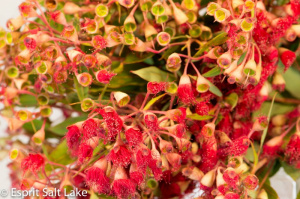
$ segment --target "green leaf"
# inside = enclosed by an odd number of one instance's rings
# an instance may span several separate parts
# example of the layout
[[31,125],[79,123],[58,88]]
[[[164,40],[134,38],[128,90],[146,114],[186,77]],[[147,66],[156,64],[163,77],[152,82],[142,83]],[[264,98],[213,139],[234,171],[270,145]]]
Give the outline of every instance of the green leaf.
[[231,106],[231,110],[233,110],[234,107],[235,109],[235,105],[236,107],[238,101],[238,97],[237,93],[231,93],[231,94],[225,97],[225,101]]
[[221,91],[218,89],[220,88],[218,88],[213,84],[209,81],[208,80],[209,87],[210,85],[209,91],[214,94],[218,96],[218,97],[222,97],[223,96]]
[[221,74],[222,72],[220,67],[217,66],[215,67],[203,74],[201,75],[204,77],[213,77]]
[[300,178],[300,174],[299,169],[297,169],[290,165],[285,162],[282,161],[280,162],[285,172],[295,181]]
[[[272,112],[271,115],[272,116],[279,114],[284,114],[288,112],[293,110],[296,107],[293,105],[288,104],[274,103],[273,106],[274,107]],[[267,115],[271,105],[271,102],[264,102],[259,110],[253,113],[253,118],[254,118],[260,115]]]
[[150,81],[163,82],[168,81],[166,82],[174,81],[175,79],[174,75],[170,73],[164,71],[154,66],[150,66],[150,67],[143,68],[135,71],[130,71],[133,73],[137,75],[143,79],[150,82]]
[[297,195],[296,199],[300,199],[300,190]]
[[19,101],[22,107],[23,106],[27,107],[30,106],[37,106],[38,103],[35,97],[31,95],[25,94],[23,94],[19,96]]
[[208,50],[209,47],[213,46],[217,46],[222,44],[226,42],[228,38],[227,34],[226,32],[222,32],[220,33],[212,39],[200,47],[200,48],[194,56],[195,57],[197,57],[201,55],[207,50]]
[[237,63],[237,65],[240,65],[242,63],[246,56],[247,52],[247,51],[243,53],[240,57]]
[[[23,125],[23,130],[24,128],[27,132],[34,133],[35,133],[35,130],[37,130],[41,129],[43,122],[42,120],[34,119],[36,120],[32,120],[31,122],[28,122]],[[47,129],[49,127],[49,123],[46,123],[45,125],[45,129]],[[35,129],[34,131],[33,126],[33,124]]]
[[139,57],[135,54],[131,53],[127,55],[125,59],[124,64],[132,64],[142,62],[147,59],[152,57],[153,55],[154,57],[154,53],[146,53],[141,56],[142,57]]
[[66,143],[66,141],[65,139],[50,153],[49,158],[50,160],[56,163],[63,164],[63,165],[67,165],[73,162],[74,160],[70,157],[68,147]]
[[61,123],[60,123],[55,126],[49,128],[48,131],[50,131],[55,134],[60,136],[64,136],[67,131],[67,128],[68,126],[80,121],[82,121],[88,118],[85,116],[81,116],[79,117],[72,117],[67,119]]
[[270,119],[273,106],[275,98],[276,98],[277,92],[276,92],[273,97],[271,105],[269,111],[267,119],[268,119],[268,124],[266,128],[265,128],[261,137],[260,148],[260,152],[261,150],[263,145],[266,137],[269,125],[269,123]]
[[212,118],[214,117],[210,115],[206,115],[202,116],[195,113],[193,114],[185,116],[190,119],[202,121],[211,119]]
[[266,191],[268,195],[268,199],[279,199],[277,192],[268,184],[266,183],[265,182],[262,188]]
[[166,94],[167,93],[163,94],[154,98],[150,100],[144,108],[143,110],[147,110],[158,100],[166,95]]
[[258,162],[258,155],[255,148],[255,146],[251,141],[251,146],[253,154],[253,158],[254,166],[255,168]]
[[299,84],[300,86],[300,72],[297,70],[291,67],[283,74],[283,78],[284,77],[286,83],[285,88],[287,91],[295,97],[299,99],[300,99]]
[[77,79],[74,75],[74,82],[78,97],[80,101],[81,101],[86,98],[88,97],[88,93],[89,87],[85,87],[81,86],[77,80]]

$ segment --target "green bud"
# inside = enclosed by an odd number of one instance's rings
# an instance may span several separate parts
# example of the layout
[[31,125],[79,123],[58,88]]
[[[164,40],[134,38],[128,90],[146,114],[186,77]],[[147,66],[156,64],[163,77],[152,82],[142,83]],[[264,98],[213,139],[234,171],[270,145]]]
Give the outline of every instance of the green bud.
[[189,34],[192,38],[196,38],[200,37],[200,36],[202,32],[201,27],[198,25],[195,24],[193,25],[192,26],[189,30]]
[[44,106],[40,107],[40,113],[42,117],[48,117],[52,114],[52,110],[50,106]]
[[108,7],[106,5],[102,4],[98,4],[95,9],[95,11],[96,15],[102,18],[106,17],[108,15],[109,11]]
[[92,110],[95,105],[94,101],[93,100],[89,98],[86,98],[82,100],[81,104],[81,108],[83,112],[86,112]]
[[7,68],[6,67],[5,72],[7,77],[11,79],[17,78],[19,75],[19,69],[15,66],[11,66]]

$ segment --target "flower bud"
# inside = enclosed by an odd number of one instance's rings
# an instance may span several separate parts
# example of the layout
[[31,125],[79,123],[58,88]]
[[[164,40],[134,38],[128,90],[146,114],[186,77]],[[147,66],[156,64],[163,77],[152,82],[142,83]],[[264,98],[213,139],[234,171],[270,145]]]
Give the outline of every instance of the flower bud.
[[156,115],[150,112],[147,112],[144,116],[144,120],[146,124],[146,126],[151,130],[155,130],[153,131],[157,130],[158,126],[158,120]]
[[164,14],[165,12],[165,11],[164,7],[160,1],[156,1],[153,5],[151,9],[151,13],[155,16],[160,16]]
[[103,4],[99,4],[95,7],[95,11],[96,15],[102,18],[106,17],[107,16],[109,12],[109,8],[105,5]]
[[196,23],[197,19],[197,14],[193,11],[188,11],[187,13],[186,11],[186,15],[188,18],[188,23],[191,24],[192,24]]
[[201,36],[202,32],[202,30],[200,26],[196,24],[193,24],[189,30],[189,35],[193,38],[197,38]]
[[236,82],[242,82],[245,77],[244,73],[243,72],[244,65],[243,64],[239,64],[241,65],[237,66],[237,68],[229,74],[229,76],[228,80],[227,80],[229,84],[234,84]]
[[44,3],[45,8],[51,11],[55,10],[57,8],[58,4],[56,0],[45,0]]
[[221,131],[216,131],[216,137],[220,146],[223,147],[229,146],[232,141],[231,140],[226,133],[225,133]]
[[285,36],[284,36],[287,41],[292,42],[297,38],[297,34],[293,28],[291,28],[287,29],[287,31],[285,32]]
[[219,46],[217,46],[213,48],[205,55],[209,58],[212,59],[217,59],[222,55],[223,51],[221,47]]
[[187,151],[188,149],[190,152],[191,148],[191,142],[189,140],[182,138],[178,138],[176,137],[175,139],[178,146],[178,149],[183,152]]
[[217,62],[219,66],[220,67],[225,69],[229,67],[232,62],[232,56],[230,52],[231,51],[228,51],[224,53],[217,59]]
[[78,41],[78,35],[76,30],[74,26],[70,25],[69,26],[65,26],[62,32],[62,37],[64,37],[64,38],[74,42],[77,43]]
[[68,24],[66,20],[65,16],[62,12],[57,10],[58,11],[50,12],[49,14],[52,20],[53,20],[57,23],[61,24],[65,26],[69,25]]
[[271,121],[274,126],[282,126],[286,123],[287,119],[288,118],[284,115],[282,114],[278,114],[280,115],[277,115],[273,117],[272,117]]
[[206,137],[210,137],[214,136],[215,128],[215,124],[211,122],[212,123],[208,123],[204,125],[201,131],[201,134]]
[[95,104],[94,100],[93,100],[89,98],[86,98],[82,100],[81,105],[81,109],[84,113],[85,112],[92,110],[94,108]]
[[19,69],[17,67],[13,66],[8,66],[10,67],[5,68],[5,73],[8,78],[13,79],[17,78],[19,75]]
[[250,18],[244,18],[241,23],[241,29],[245,32],[249,32],[253,30],[254,26],[254,21]]
[[91,85],[92,81],[92,77],[89,73],[85,72],[77,75],[76,76],[78,83],[84,87],[86,87],[90,85]]
[[178,169],[181,165],[182,161],[182,158],[179,154],[175,153],[167,153],[166,156],[167,159],[170,164],[172,165],[174,169]]
[[26,18],[35,17],[37,16],[37,12],[35,10],[33,6],[34,5],[29,2],[24,2],[19,5],[19,10],[22,16]]
[[103,70],[97,71],[95,74],[95,76],[97,80],[98,81],[104,84],[108,84],[111,80],[113,76],[114,77],[116,74],[112,72],[108,71],[104,69]]
[[40,105],[47,105],[49,101],[48,95],[47,97],[45,94],[41,94],[37,96],[37,100]]
[[254,190],[257,186],[259,181],[257,177],[255,175],[251,174],[250,174],[243,180],[243,184],[247,189],[252,190]]
[[130,48],[129,46],[130,50],[138,52],[145,52],[147,50],[147,46],[146,43],[145,43],[141,40],[139,38],[135,38],[135,44],[130,46]]
[[173,147],[171,142],[166,141],[162,139],[161,138],[159,145],[159,147],[162,153],[164,154],[169,153],[173,151]]
[[200,38],[201,40],[206,41],[212,38],[212,32],[210,28],[206,26],[202,25],[201,28],[202,34],[201,32]]
[[6,25],[9,30],[14,31],[18,30],[22,25],[23,27],[24,22],[25,23],[21,15],[17,17],[12,19],[8,20]]
[[199,93],[204,93],[208,91],[210,87],[207,79],[202,76],[203,75],[198,74],[197,80],[196,89]]
[[173,1],[170,1],[171,5],[173,9],[173,16],[177,24],[180,25],[186,23],[188,20],[188,18],[184,12],[178,8],[177,7]]
[[256,73],[257,65],[255,61],[253,60],[255,59],[251,59],[247,61],[243,70],[243,71],[245,75],[254,76]]
[[171,72],[175,72],[179,70],[181,66],[181,62],[182,62],[180,57],[177,53],[173,53],[168,57],[166,65],[167,70]]
[[205,174],[202,178],[200,182],[201,184],[207,187],[212,187],[216,178],[216,170],[214,169],[212,170],[211,170]]
[[70,2],[66,2],[63,8],[64,13],[69,15],[73,15],[79,12],[81,9],[79,6],[74,3]]
[[217,171],[216,182],[217,188],[220,186],[225,185],[223,184],[227,184],[226,183],[223,177],[224,169],[225,168],[219,167],[218,167]]
[[264,189],[260,189],[262,190],[258,193],[257,198],[258,199],[268,199],[268,195],[266,191]]
[[44,126],[34,134],[31,139],[36,145],[41,145],[43,142],[45,138],[45,133]]
[[129,95],[125,93],[118,91],[119,92],[114,92],[113,94],[115,99],[116,99],[118,106],[121,107],[125,106],[129,103],[130,99]]
[[107,42],[101,35],[97,35],[93,37],[91,42],[94,48],[95,47],[97,49],[101,50],[105,48],[106,48],[107,44]]
[[216,21],[220,23],[224,22],[230,15],[231,17],[230,11],[226,9],[222,8],[217,9],[214,13],[214,15],[215,21]]
[[214,15],[216,11],[217,10],[222,7],[218,4],[214,2],[210,2],[207,6],[207,15],[214,16]]
[[82,60],[84,64],[87,68],[94,68],[96,66],[97,60],[95,56],[91,54],[88,54],[84,55],[84,56]]
[[131,8],[135,3],[135,1],[133,0],[118,0],[119,4],[127,8]]
[[254,131],[262,131],[266,128],[268,124],[268,120],[266,116],[261,116],[257,118],[254,123],[252,129]]
[[23,159],[25,156],[21,151],[20,149],[13,149],[9,152],[9,156],[10,160],[20,163]]
[[50,106],[41,106],[40,109],[40,113],[42,117],[48,117],[52,114],[52,110]]
[[237,64],[238,60],[234,60],[229,66],[229,67],[225,69],[224,74],[229,75],[237,68]]
[[273,89],[277,90],[281,92],[283,92],[285,88],[285,81],[283,77],[279,72],[275,72],[273,76],[272,85]]
[[204,173],[196,167],[187,167],[182,170],[182,174],[192,180],[199,181],[201,180],[204,175]]
[[161,46],[165,46],[168,45],[171,40],[171,38],[169,34],[170,33],[163,32],[159,32],[161,33],[157,34],[157,41]]
[[90,19],[86,18],[84,23],[84,27],[81,29],[83,29],[89,34],[96,34],[98,32],[99,28],[97,21],[93,19]]
[[135,40],[136,42],[134,34],[131,32],[125,32],[123,35],[124,40],[124,44],[126,45],[130,45],[130,46],[135,44]]
[[261,89],[259,93],[263,98],[267,99],[272,90],[272,88],[269,82],[266,81]]
[[136,30],[137,26],[136,27],[136,22],[133,15],[130,14],[125,20],[124,23],[124,27],[125,31],[130,32],[134,32]]
[[158,33],[156,29],[150,24],[147,22],[146,21],[144,30],[146,39],[148,41],[152,40],[152,36],[153,37]]
[[50,70],[52,66],[52,62],[48,61],[40,61],[36,63],[35,66],[36,72],[39,74],[45,74]]
[[165,92],[169,94],[169,95],[173,95],[177,93],[178,87],[176,83],[172,82],[167,82],[165,89]]
[[16,114],[17,120],[18,118],[21,122],[22,121],[26,122],[31,120],[32,118],[32,113],[27,110],[21,110],[17,112]]

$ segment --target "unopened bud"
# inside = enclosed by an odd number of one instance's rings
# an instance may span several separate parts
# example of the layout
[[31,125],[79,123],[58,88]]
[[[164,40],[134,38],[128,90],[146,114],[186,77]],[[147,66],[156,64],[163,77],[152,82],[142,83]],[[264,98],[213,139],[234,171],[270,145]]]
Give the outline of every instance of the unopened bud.
[[64,13],[70,15],[72,15],[78,13],[81,9],[79,6],[74,3],[70,2],[66,2],[63,8]]
[[209,58],[212,59],[217,59],[222,55],[223,51],[221,47],[219,46],[217,46],[213,48],[205,55]]
[[204,175],[204,173],[196,167],[188,167],[186,168],[185,168],[182,170],[182,174],[192,180],[199,181],[201,180]]
[[167,153],[166,156],[167,159],[170,164],[176,169],[180,167],[182,162],[182,159],[180,155],[176,153]]
[[113,94],[115,99],[116,99],[118,106],[122,107],[128,104],[130,100],[130,98],[128,94],[118,91],[119,92],[114,92]]
[[56,0],[45,0],[44,3],[45,8],[51,11],[55,10],[57,8],[58,4]]
[[42,128],[35,133],[32,137],[31,140],[37,145],[41,145],[43,142],[45,138],[45,131],[43,126]]
[[184,12],[178,8],[177,7],[173,1],[171,1],[171,5],[173,9],[173,15],[175,20],[178,25],[180,25],[186,23],[188,20],[188,18]]
[[277,116],[272,117],[271,121],[274,126],[282,126],[286,123],[287,119],[287,117],[285,115],[281,114],[279,115],[275,115]]
[[212,170],[211,170],[205,174],[202,178],[200,182],[201,184],[207,187],[212,187],[215,181],[216,177],[216,170],[214,169]]
[[6,25],[9,30],[14,31],[18,30],[22,25],[23,27],[24,22],[25,23],[21,15],[17,17],[12,19],[8,20]]
[[268,124],[268,120],[266,116],[260,116],[262,117],[258,117],[255,121],[252,128],[253,131],[262,131],[266,128]]
[[219,66],[220,67],[225,69],[229,67],[232,62],[232,56],[230,52],[231,51],[228,51],[224,53],[217,59],[217,62]]
[[264,189],[260,189],[262,190],[258,193],[257,198],[258,199],[268,199],[268,195],[266,191]]
[[74,26],[70,25],[69,26],[65,26],[62,32],[62,37],[63,37],[76,43],[78,42],[78,35],[76,30]]
[[214,135],[215,129],[215,124],[211,122],[212,123],[208,123],[204,125],[201,131],[201,134],[206,137],[210,137]]
[[283,77],[279,72],[275,72],[275,74],[273,76],[272,85],[273,89],[277,90],[281,92],[283,92],[285,88],[285,81]]
[[208,80],[201,75],[199,74],[197,78],[197,82],[196,89],[199,93],[204,93],[208,91],[210,87],[209,84]]
[[173,151],[173,147],[172,143],[169,142],[162,139],[161,138],[159,145],[159,147],[162,153],[164,154],[169,153]]
[[255,59],[251,59],[247,61],[243,70],[243,71],[245,75],[254,76],[256,73],[257,65],[255,61],[253,60]]

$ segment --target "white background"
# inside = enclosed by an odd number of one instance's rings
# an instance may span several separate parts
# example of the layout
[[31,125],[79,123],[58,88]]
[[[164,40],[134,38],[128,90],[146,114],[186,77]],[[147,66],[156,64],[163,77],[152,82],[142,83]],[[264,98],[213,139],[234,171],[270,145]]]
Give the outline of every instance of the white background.
[[[288,199],[295,198],[296,193],[294,181],[286,175],[285,174],[283,170],[280,170],[276,176],[271,179],[271,183],[272,185],[278,193],[280,198],[283,199]],[[10,18],[12,18],[18,16],[18,5],[23,1],[19,0],[0,0],[0,24],[1,28],[6,26],[6,21]],[[9,175],[9,171],[6,166],[9,161],[8,158],[3,159],[5,160],[0,161],[0,190],[3,189],[9,189],[11,185],[10,182]],[[4,119],[0,117],[0,137],[3,137],[7,135],[5,132],[7,125]],[[0,109],[3,107],[1,103],[0,105]]]

